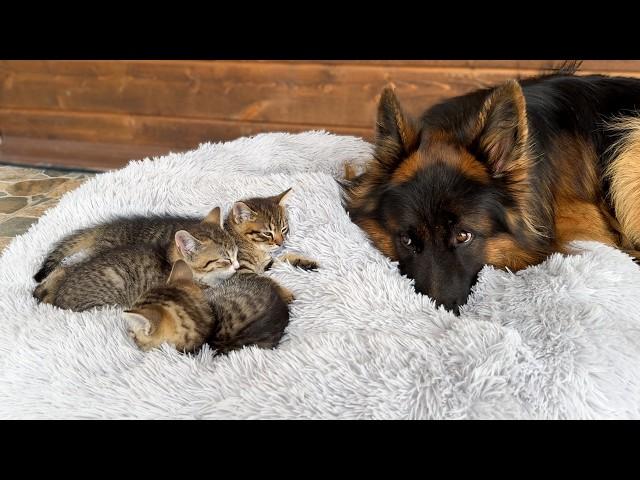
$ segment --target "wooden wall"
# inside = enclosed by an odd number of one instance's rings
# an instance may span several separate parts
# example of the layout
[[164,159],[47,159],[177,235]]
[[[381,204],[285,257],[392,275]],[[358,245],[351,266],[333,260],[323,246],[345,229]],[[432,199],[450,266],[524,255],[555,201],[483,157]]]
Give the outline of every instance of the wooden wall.
[[[409,112],[417,114],[436,101],[511,78],[535,75],[540,69],[559,63],[551,61],[0,61],[0,162],[105,169],[120,167],[129,160],[194,148],[201,142],[227,140],[266,131],[299,131],[318,129],[372,138],[376,103],[383,85],[393,81],[401,100]],[[640,76],[640,61],[585,61],[580,71]]]

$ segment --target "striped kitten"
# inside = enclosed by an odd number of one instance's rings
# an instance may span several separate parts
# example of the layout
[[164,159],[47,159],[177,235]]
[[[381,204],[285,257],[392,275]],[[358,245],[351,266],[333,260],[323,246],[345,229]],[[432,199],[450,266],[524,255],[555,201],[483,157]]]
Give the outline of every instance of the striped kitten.
[[270,278],[252,272],[239,275],[235,275],[218,286],[204,289],[205,295],[213,311],[216,321],[208,343],[220,353],[224,353],[250,345],[256,345],[262,348],[276,348],[289,322],[288,304],[293,300],[293,294]]
[[148,243],[120,246],[107,250],[102,250],[85,260],[58,270],[64,271],[64,275],[52,273],[36,290],[35,295],[40,297],[42,301],[63,308],[80,311],[103,305],[120,305],[130,307],[142,293],[154,286],[164,284],[171,270],[172,263],[182,258],[197,282],[208,285],[214,285],[232,276],[239,266],[237,259],[237,248],[231,236],[219,225],[219,208],[216,222],[209,217],[202,222],[190,228],[191,233],[180,229],[174,236],[175,241],[168,246],[164,246],[159,243]]
[[289,321],[288,303],[292,297],[291,293],[269,278],[250,273],[232,277],[216,287],[200,288],[194,281],[190,270],[183,261],[176,261],[166,285],[153,288],[140,297],[133,307],[123,313],[130,335],[138,347],[147,351],[165,342],[182,351],[193,352],[207,342],[221,354],[245,346],[256,345],[262,348],[274,348],[279,342]]
[[213,326],[214,316],[201,287],[194,282],[191,270],[184,262],[179,260],[174,265],[166,284],[159,284],[143,293],[131,307],[122,313],[128,328],[129,334],[140,349],[146,351],[156,347],[165,342],[174,345],[176,349],[191,352],[199,349],[209,336]]
[[[178,258],[184,258],[192,269],[197,280],[206,284],[219,282],[219,275],[234,274],[238,267],[237,258],[237,248],[232,237],[223,230],[221,221],[220,208],[216,206],[203,220],[199,219],[176,217],[124,218],[75,232],[58,243],[47,257],[42,267],[35,277],[43,279],[42,283],[35,288],[34,297],[46,303],[55,303],[54,299],[68,272],[79,271],[73,267],[84,264],[88,259],[101,258],[108,252],[122,252],[114,249],[144,245],[159,249],[170,266]],[[85,276],[91,269],[91,263],[80,270]],[[71,262],[66,261],[69,256],[74,257]]]
[[282,245],[289,230],[286,209],[283,202],[291,190],[291,187],[280,194],[269,197],[257,197],[235,202],[225,220],[225,227],[232,235],[238,247],[238,260],[240,264],[239,273],[262,273],[270,267],[274,261],[284,261],[305,269],[314,269],[319,268],[317,262],[293,253],[288,253],[276,258],[272,256]]
[[35,282],[41,282],[57,268],[66,262],[75,263],[81,259],[104,250],[119,246],[146,243],[157,243],[161,245],[168,245],[172,243],[176,231],[181,230],[188,230],[202,222],[215,223],[220,223],[220,210],[217,206],[209,212],[205,219],[189,217],[161,216],[117,218],[105,223],[75,231],[58,242],[48,254],[39,270],[34,276]]
[[130,306],[148,289],[165,282],[171,270],[171,265],[166,259],[163,251],[156,246],[149,245],[123,246],[101,252],[85,261],[71,266],[54,289],[49,290],[42,303],[49,303],[60,308],[76,311],[84,311],[98,306],[109,305]]

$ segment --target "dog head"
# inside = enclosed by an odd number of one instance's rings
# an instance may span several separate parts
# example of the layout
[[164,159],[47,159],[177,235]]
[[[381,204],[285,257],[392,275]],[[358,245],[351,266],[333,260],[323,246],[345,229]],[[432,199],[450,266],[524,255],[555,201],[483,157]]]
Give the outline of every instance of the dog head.
[[519,84],[513,81],[494,89],[482,91],[457,99],[459,105],[444,104],[433,107],[418,121],[404,114],[392,89],[386,87],[379,102],[374,157],[366,171],[346,189],[345,202],[352,219],[366,232],[379,250],[399,262],[400,272],[415,280],[416,291],[429,295],[436,303],[456,312],[465,302],[481,268],[486,264],[518,270],[539,258],[532,238],[539,234],[532,212],[528,210],[531,194],[529,183],[531,156],[528,146],[528,128],[524,96]]

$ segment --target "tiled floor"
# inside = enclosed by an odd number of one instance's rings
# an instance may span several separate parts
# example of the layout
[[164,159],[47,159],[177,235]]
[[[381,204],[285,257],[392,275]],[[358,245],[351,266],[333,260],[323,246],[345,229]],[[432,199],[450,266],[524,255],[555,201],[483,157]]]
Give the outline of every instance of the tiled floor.
[[67,192],[76,188],[87,179],[94,175],[90,173],[37,168],[28,168],[0,165],[0,253],[12,238],[23,233],[47,210],[56,205],[62,195]]

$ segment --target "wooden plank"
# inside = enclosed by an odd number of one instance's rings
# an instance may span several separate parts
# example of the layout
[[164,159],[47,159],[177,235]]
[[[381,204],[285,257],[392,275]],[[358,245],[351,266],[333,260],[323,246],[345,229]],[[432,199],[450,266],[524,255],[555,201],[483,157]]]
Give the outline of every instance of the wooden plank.
[[103,65],[79,65],[79,75],[62,74],[76,65],[43,63],[44,72],[25,72],[22,65],[6,62],[12,69],[3,68],[0,72],[0,107],[16,109],[45,109],[67,111],[112,113],[244,121],[314,125],[318,124],[363,127],[368,127],[374,117],[376,98],[383,86],[393,81],[410,104],[427,106],[441,99],[506,79],[506,75],[478,77],[465,73],[433,73],[426,75],[422,69],[406,69],[356,68],[352,66],[296,65],[220,62],[186,68],[172,64],[117,63],[110,74],[104,74]]
[[[560,64],[566,60],[560,59],[516,60],[363,60],[352,60],[242,60],[228,61],[164,60],[153,60],[69,61],[48,60],[38,61],[0,61],[0,70],[6,65],[20,65],[20,69],[25,72],[73,75],[110,75],[115,72],[124,72],[133,65],[172,65],[178,68],[185,68],[217,63],[234,64],[254,64],[319,65],[381,66],[435,68],[522,70],[538,70],[551,68]],[[640,60],[583,60],[582,70],[595,73],[636,72],[640,71]]]
[[[98,142],[94,140],[74,140],[50,138],[20,137],[5,134],[0,143],[0,163],[19,165],[28,165],[48,167],[58,166],[68,168],[101,171],[125,166],[130,160],[161,156],[173,152],[178,152],[195,148],[201,143],[212,139],[205,138],[190,145],[148,145],[142,144]],[[337,134],[353,134],[356,132],[350,131],[332,130]],[[228,129],[231,139],[241,136],[239,131],[235,135]],[[266,126],[264,131],[276,131]],[[261,132],[256,131],[251,134]]]
[[[435,102],[520,75],[525,78],[554,63],[549,61],[461,60],[415,60],[389,61],[328,60],[320,61],[0,61],[0,161],[96,168],[114,168],[124,165],[129,159],[194,148],[201,142],[230,140],[243,136],[272,131],[296,132],[313,129],[324,129],[335,133],[361,136],[371,141],[378,95],[385,84],[394,82],[399,97],[408,112],[416,115]],[[584,61],[582,72],[615,73],[640,77],[640,61]]]
[[30,62],[28,68],[21,62],[4,61],[0,67],[0,107],[16,109],[44,109],[64,111],[144,115],[304,125],[332,125],[344,127],[369,128],[374,120],[376,104],[380,90],[390,82],[396,85],[398,94],[410,113],[418,114],[427,107],[446,98],[465,93],[471,90],[502,82],[509,78],[532,75],[532,70],[499,71],[464,69],[427,70],[423,68],[309,64],[276,64],[257,62],[193,62],[186,66],[181,62]]
[[179,151],[184,149],[172,149],[166,146],[115,144],[100,142],[61,140],[23,137],[5,136],[0,146],[0,163],[46,166],[60,166],[78,168],[90,170],[101,170],[120,167],[124,165],[130,160],[166,155],[172,151]]
[[272,131],[291,132],[299,132],[309,130],[325,130],[336,133],[370,138],[373,132],[373,121],[370,128],[357,128],[320,125],[303,125],[243,122],[218,120],[107,114],[0,109],[0,129],[4,136],[12,136],[78,140],[111,143],[167,146],[179,148],[193,148],[202,142],[231,140],[243,136]]
[[[557,67],[566,60],[557,60],[331,60],[311,61],[307,63],[335,64],[369,66],[391,66],[400,67],[404,66],[428,68],[453,68],[478,69],[525,70],[542,70]],[[593,73],[636,72],[640,71],[640,61],[636,60],[584,60],[581,69]],[[302,63],[298,59],[289,61],[276,61],[283,63]],[[273,63],[272,61],[262,60],[257,62]]]

